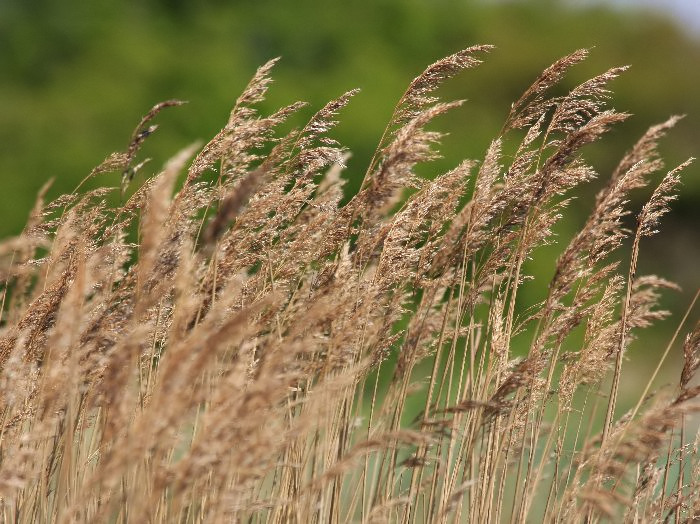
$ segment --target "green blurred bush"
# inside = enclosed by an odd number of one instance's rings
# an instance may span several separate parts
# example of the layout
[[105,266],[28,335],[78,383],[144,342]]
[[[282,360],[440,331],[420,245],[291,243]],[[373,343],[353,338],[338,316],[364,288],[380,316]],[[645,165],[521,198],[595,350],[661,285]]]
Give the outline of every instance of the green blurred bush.
[[[19,233],[39,187],[50,177],[56,177],[50,196],[71,190],[106,154],[124,147],[135,124],[154,103],[174,97],[191,101],[188,105],[165,112],[157,119],[162,128],[147,142],[144,154],[154,159],[147,169],[157,170],[167,158],[196,139],[208,139],[225,123],[231,106],[256,67],[273,56],[283,56],[274,74],[276,81],[264,112],[298,99],[310,102],[306,117],[331,98],[355,86],[363,89],[343,114],[336,137],[353,151],[347,175],[355,189],[397,99],[410,80],[431,62],[458,49],[480,42],[498,45],[484,65],[448,84],[446,96],[470,99],[464,107],[439,122],[451,134],[444,144],[444,159],[422,171],[427,176],[466,157],[480,158],[492,136],[497,132],[511,103],[546,65],[579,47],[595,47],[589,60],[573,72],[566,87],[615,65],[634,65],[615,85],[614,107],[636,115],[588,153],[604,179],[623,152],[649,126],[677,113],[689,114],[662,147],[669,166],[697,153],[700,130],[700,67],[700,45],[663,17],[635,11],[610,11],[601,7],[572,9],[552,1],[494,3],[439,0],[381,0],[374,2],[249,1],[187,2],[180,0],[151,0],[142,2],[19,0],[3,0],[0,11],[0,236]],[[689,170],[681,198],[664,226],[665,234],[650,241],[650,253],[669,253],[669,258],[650,257],[644,269],[661,272],[685,284],[697,285],[695,262],[700,256],[698,243],[700,187],[696,168]],[[575,216],[583,216],[591,204],[585,197],[571,205]],[[119,186],[119,173],[99,182]]]

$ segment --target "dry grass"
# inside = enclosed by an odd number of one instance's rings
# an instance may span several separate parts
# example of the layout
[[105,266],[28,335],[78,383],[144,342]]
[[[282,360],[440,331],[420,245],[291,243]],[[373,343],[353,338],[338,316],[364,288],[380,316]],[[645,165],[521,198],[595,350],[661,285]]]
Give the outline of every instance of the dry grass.
[[[400,100],[357,194],[343,205],[341,170],[347,153],[327,135],[353,91],[327,104],[302,128],[280,137],[275,129],[302,104],[294,104],[262,117],[254,109],[266,94],[274,61],[260,68],[236,104],[225,127],[204,147],[183,150],[116,209],[104,203],[110,188],[66,195],[46,205],[43,190],[21,236],[0,243],[2,294],[0,345],[0,509],[4,522],[368,522],[689,521],[700,517],[700,456],[691,416],[700,406],[696,375],[700,362],[700,326],[687,334],[678,384],[663,397],[643,398],[629,414],[616,411],[626,348],[639,331],[667,314],[655,308],[661,291],[675,285],[658,277],[637,275],[637,257],[671,201],[682,165],[665,175],[630,231],[624,225],[629,191],[649,185],[650,175],[663,169],[655,147],[677,117],[649,130],[621,161],[598,196],[586,223],[562,250],[542,303],[526,309],[518,305],[527,260],[538,246],[553,242],[552,230],[574,189],[597,176],[579,151],[628,116],[606,108],[609,82],[625,68],[612,69],[559,97],[549,94],[568,69],[586,57],[580,50],[550,66],[515,104],[481,162],[466,161],[429,181],[415,176],[414,166],[434,159],[441,135],[425,126],[460,103],[443,103],[434,95],[443,80],[478,64],[489,46],[478,46],[438,61],[412,82]],[[123,172],[122,195],[142,165],[135,160],[158,112],[178,101],[157,105],[137,127],[125,152],[112,155],[89,175]],[[629,238],[631,262],[620,269],[618,249]],[[518,343],[529,348],[521,359],[513,352]]]

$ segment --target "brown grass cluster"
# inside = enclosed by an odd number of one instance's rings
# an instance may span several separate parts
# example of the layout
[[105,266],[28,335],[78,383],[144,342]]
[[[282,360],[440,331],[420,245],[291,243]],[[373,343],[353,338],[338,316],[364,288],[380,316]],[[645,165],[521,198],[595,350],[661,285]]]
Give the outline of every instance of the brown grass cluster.
[[[608,84],[625,69],[613,68],[562,95],[551,94],[568,69],[586,57],[585,49],[566,56],[545,70],[515,103],[481,162],[467,161],[429,181],[416,176],[414,166],[434,159],[441,134],[428,128],[433,119],[461,104],[440,101],[435,92],[444,80],[478,64],[489,46],[475,46],[436,62],[412,82],[397,105],[357,194],[345,201],[340,174],[348,153],[328,135],[354,91],[326,104],[304,127],[280,134],[278,126],[303,105],[297,102],[265,117],[255,109],[268,90],[273,61],[260,68],[235,105],[224,128],[206,146],[186,148],[135,191],[131,190],[141,144],[157,129],[152,120],[175,100],[156,105],[139,123],[125,152],[110,155],[88,178],[115,171],[123,173],[123,206],[108,206],[109,187],[70,194],[44,204],[44,188],[21,236],[0,243],[0,513],[4,522],[356,522],[696,521],[700,516],[700,439],[696,433],[699,403],[700,325],[686,336],[678,384],[661,396],[644,394],[632,412],[616,411],[627,347],[640,330],[667,315],[656,306],[662,290],[676,286],[662,278],[636,274],[643,237],[653,234],[671,199],[685,163],[667,173],[629,228],[628,193],[649,184],[651,175],[663,169],[656,144],[679,118],[652,127],[624,156],[596,198],[587,221],[562,250],[550,281],[538,283],[547,298],[533,307],[521,308],[518,293],[526,279],[526,262],[539,246],[549,244],[572,191],[598,175],[579,152],[629,116],[607,108]],[[619,248],[629,238],[632,259],[620,269]],[[660,351],[660,365],[674,345]]]

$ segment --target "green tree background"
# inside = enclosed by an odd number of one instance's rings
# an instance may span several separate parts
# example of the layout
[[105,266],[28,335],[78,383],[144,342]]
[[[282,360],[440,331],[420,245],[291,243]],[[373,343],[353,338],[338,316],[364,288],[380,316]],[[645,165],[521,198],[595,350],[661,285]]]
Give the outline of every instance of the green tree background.
[[[468,72],[445,86],[445,97],[468,98],[468,103],[438,124],[450,133],[443,147],[444,159],[421,170],[425,177],[456,164],[460,158],[481,158],[491,138],[498,131],[512,101],[516,99],[542,69],[561,56],[581,47],[593,47],[590,59],[574,70],[561,88],[565,89],[614,65],[632,64],[632,68],[614,83],[613,106],[636,115],[587,152],[604,181],[620,157],[646,128],[680,112],[688,115],[662,144],[669,168],[698,153],[700,133],[700,41],[659,13],[629,9],[612,10],[601,5],[578,7],[551,0],[520,2],[480,2],[440,0],[312,1],[220,1],[151,0],[116,2],[109,0],[1,0],[0,11],[0,237],[19,233],[38,190],[50,176],[56,178],[48,197],[73,190],[82,178],[111,152],[124,148],[137,121],[155,103],[172,97],[190,101],[188,105],[166,111],[157,118],[161,129],[147,142],[143,154],[153,159],[142,176],[155,172],[172,154],[197,139],[207,140],[225,124],[230,108],[256,67],[275,56],[283,56],[273,75],[276,82],[262,111],[269,111],[298,99],[311,103],[296,124],[334,97],[356,86],[362,89],[343,114],[335,136],[353,152],[346,174],[349,192],[356,189],[394,104],[411,79],[432,61],[477,42],[497,45],[480,68]],[[685,172],[682,195],[662,224],[663,232],[643,244],[641,271],[657,273],[679,282],[686,291],[668,300],[672,308],[681,311],[698,285],[700,177],[696,166]],[[589,209],[596,187],[594,183],[571,205],[571,214],[558,228],[563,237],[575,230]],[[552,274],[553,256],[529,268],[536,277],[548,278]],[[119,187],[119,173],[94,182]],[[532,287],[531,301],[537,299],[537,286]],[[638,194],[637,208],[647,194]]]

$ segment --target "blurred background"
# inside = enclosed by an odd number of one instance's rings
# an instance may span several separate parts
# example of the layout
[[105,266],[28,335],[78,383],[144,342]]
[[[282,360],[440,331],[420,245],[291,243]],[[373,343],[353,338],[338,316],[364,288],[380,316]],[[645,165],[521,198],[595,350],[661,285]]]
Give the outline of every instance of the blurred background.
[[[51,177],[56,178],[48,197],[71,191],[107,154],[124,148],[138,119],[155,103],[172,98],[188,100],[190,104],[164,111],[157,119],[161,129],[146,142],[142,155],[154,159],[144,171],[151,175],[171,156],[197,139],[207,140],[224,125],[234,101],[256,69],[271,57],[282,56],[264,113],[301,98],[311,104],[295,123],[299,124],[330,99],[356,86],[362,89],[342,115],[335,136],[353,152],[346,174],[350,193],[355,190],[394,105],[410,81],[430,63],[461,48],[484,42],[498,46],[481,67],[466,72],[445,86],[444,97],[469,99],[463,107],[438,121],[436,127],[450,132],[443,149],[444,159],[420,169],[426,177],[456,164],[462,157],[480,159],[514,101],[542,69],[561,56],[581,47],[593,48],[589,59],[574,69],[562,86],[568,88],[615,65],[632,64],[632,68],[614,83],[613,107],[635,115],[586,153],[604,181],[621,156],[647,128],[674,114],[688,114],[661,146],[669,168],[700,152],[700,4],[697,0],[497,1],[439,0],[309,1],[227,1],[145,0],[126,2],[107,0],[0,0],[0,237],[19,234],[39,188]],[[662,223],[662,234],[642,242],[641,272],[652,272],[681,283],[684,291],[665,300],[677,315],[685,310],[700,282],[700,165],[686,171],[681,196]],[[557,231],[565,239],[583,222],[596,190],[595,183],[582,191]],[[546,247],[529,269],[536,278],[524,300],[535,300],[545,288],[539,279],[551,277],[554,257],[561,246]],[[658,353],[679,319],[668,320],[638,351]],[[94,182],[119,187],[119,173]],[[637,209],[650,192],[640,192],[633,204]]]

